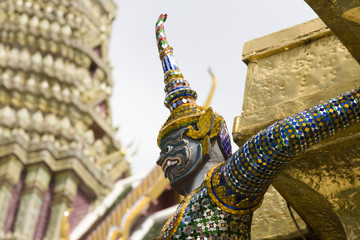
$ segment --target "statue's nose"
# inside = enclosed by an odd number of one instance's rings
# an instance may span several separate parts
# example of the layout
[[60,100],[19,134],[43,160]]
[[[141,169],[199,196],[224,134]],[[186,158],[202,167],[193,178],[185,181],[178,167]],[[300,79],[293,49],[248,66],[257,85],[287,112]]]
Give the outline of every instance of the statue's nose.
[[163,157],[160,155],[156,162],[157,165],[161,166]]

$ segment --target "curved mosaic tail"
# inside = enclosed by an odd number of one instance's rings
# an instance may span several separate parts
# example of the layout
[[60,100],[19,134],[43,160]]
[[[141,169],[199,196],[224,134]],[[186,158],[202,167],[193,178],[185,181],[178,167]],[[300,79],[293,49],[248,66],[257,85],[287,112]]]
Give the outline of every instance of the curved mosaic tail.
[[158,19],[156,23],[156,30],[155,28],[156,34],[157,45],[158,47],[159,53],[169,47],[165,34],[164,28],[164,24],[167,18],[167,14],[161,14]]

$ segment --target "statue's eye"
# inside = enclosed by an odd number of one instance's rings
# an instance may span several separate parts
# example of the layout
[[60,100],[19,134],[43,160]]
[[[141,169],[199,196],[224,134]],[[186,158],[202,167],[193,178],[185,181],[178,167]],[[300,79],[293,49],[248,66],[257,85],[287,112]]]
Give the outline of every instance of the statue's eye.
[[173,146],[168,145],[167,147],[166,145],[165,152],[165,153],[169,153],[173,148]]

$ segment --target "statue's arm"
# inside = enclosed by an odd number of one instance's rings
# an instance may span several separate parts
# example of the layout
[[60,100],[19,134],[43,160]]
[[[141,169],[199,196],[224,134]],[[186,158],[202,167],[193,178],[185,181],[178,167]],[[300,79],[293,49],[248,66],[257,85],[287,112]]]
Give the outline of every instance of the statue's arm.
[[226,191],[228,196],[231,192],[236,196],[232,202],[224,202],[224,204],[237,206],[244,211],[252,211],[260,205],[265,192],[274,179],[287,165],[294,157],[323,140],[339,131],[348,127],[356,123],[360,120],[360,87],[316,106],[277,122],[266,129],[256,134],[250,139],[236,152],[232,156],[227,162],[212,173],[209,189],[218,200],[224,198],[220,193],[216,193],[219,186],[225,183]]

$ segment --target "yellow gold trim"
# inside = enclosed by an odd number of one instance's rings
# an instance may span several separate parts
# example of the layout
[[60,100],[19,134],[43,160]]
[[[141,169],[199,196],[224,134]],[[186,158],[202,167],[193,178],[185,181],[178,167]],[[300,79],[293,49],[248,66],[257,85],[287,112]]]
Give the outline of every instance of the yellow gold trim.
[[70,225],[68,220],[70,215],[72,211],[71,207],[64,212],[61,223],[60,238],[62,240],[69,240],[69,233]]
[[164,75],[165,79],[170,73],[176,72],[181,73],[178,75],[182,75],[182,73],[178,70],[168,70]]
[[221,127],[221,117],[215,117],[213,127],[213,129],[210,135],[210,138],[212,138],[218,135],[220,131]]
[[166,78],[164,81],[166,85],[179,79],[183,79],[181,80],[186,81],[184,80],[182,75],[174,75],[169,78]]
[[[180,71],[178,70],[171,70],[167,72],[164,76],[164,82],[166,86],[168,84],[179,79],[183,79],[181,80],[185,81],[184,77]],[[170,75],[171,72],[178,72],[179,74]]]
[[163,58],[164,58],[168,55],[173,53],[174,52],[170,51],[166,53],[162,56],[161,60],[163,60]]
[[178,106],[177,108],[173,110],[164,125],[161,129],[158,136],[157,142],[159,147],[161,148],[161,143],[162,139],[172,132],[182,127],[186,127],[191,124],[196,123],[199,117],[204,113],[204,109],[194,103],[188,103],[190,104],[186,104]]
[[158,145],[161,149],[161,142],[167,135],[176,130],[182,127],[185,127],[193,123],[196,123],[198,116],[194,116],[192,117],[188,117],[176,120],[172,124],[167,126],[160,131],[158,138]]
[[162,61],[163,56],[162,58],[162,54],[164,54],[164,52],[168,51],[173,52],[173,48],[169,46],[168,47],[160,51],[159,56]]
[[119,229],[115,229],[111,232],[110,239],[111,240],[116,240],[120,239],[121,235],[121,233]]
[[195,139],[200,139],[207,135],[211,130],[213,123],[213,113],[212,108],[208,108],[205,113],[200,116],[198,122],[197,121],[197,126],[198,130],[196,130],[190,125],[188,128],[187,136],[188,136]]
[[209,151],[209,147],[211,144],[210,145],[210,140],[209,136],[205,136],[201,141],[202,148],[202,152],[203,156],[207,155]]
[[[263,201],[263,196],[259,197],[255,200],[251,201],[247,198],[238,204],[237,204],[233,207],[238,208],[244,207],[249,209],[238,209],[238,210],[230,208],[226,206],[221,202],[218,199],[215,192],[212,190],[213,186],[212,177],[214,173],[216,174],[215,170],[219,171],[221,169],[221,165],[225,164],[226,163],[221,163],[219,164],[214,166],[209,172],[206,178],[206,181],[208,193],[211,198],[216,205],[224,211],[231,214],[243,214],[250,213],[254,211],[261,206],[261,205]],[[254,205],[254,201],[255,203],[256,201],[260,201],[259,202]],[[215,187],[219,183],[214,183]]]

